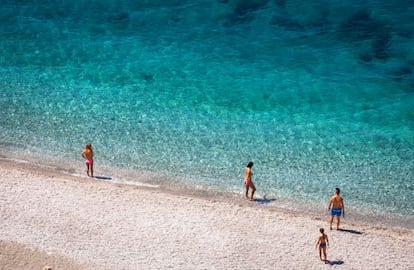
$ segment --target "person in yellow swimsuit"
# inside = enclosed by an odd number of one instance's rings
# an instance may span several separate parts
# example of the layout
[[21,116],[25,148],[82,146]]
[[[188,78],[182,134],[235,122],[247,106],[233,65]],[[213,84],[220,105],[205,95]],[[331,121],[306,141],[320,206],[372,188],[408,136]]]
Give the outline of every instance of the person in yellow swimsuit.
[[81,156],[85,159],[86,169],[87,175],[93,177],[93,154],[92,145],[89,143],[87,143],[81,154]]

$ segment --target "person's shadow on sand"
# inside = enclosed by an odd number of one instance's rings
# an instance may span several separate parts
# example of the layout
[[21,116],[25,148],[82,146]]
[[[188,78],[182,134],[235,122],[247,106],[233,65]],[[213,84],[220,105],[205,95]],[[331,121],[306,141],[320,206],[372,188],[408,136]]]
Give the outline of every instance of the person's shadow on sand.
[[331,260],[326,260],[325,263],[331,265],[340,265],[344,264],[344,261],[340,260],[330,261]]
[[263,198],[257,198],[253,200],[259,204],[267,204],[272,202],[277,200],[274,198],[270,199],[266,198],[266,194]]
[[339,229],[338,231],[351,233],[354,234],[362,235],[364,233],[362,232],[350,229]]
[[97,180],[101,180],[108,181],[113,179],[111,177],[101,176],[96,176],[93,178],[99,179]]

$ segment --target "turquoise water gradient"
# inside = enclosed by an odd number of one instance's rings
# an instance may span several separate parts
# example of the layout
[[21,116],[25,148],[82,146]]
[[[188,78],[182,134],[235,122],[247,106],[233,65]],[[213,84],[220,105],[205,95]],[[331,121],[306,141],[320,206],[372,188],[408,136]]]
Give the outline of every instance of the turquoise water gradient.
[[254,171],[259,196],[288,201],[295,196],[311,205],[324,203],[336,186],[341,187],[351,207],[414,218],[414,24],[412,19],[414,4],[410,1],[396,1],[392,3],[349,1],[204,1],[19,1],[4,0],[0,6],[0,148],[2,155],[11,154],[23,159],[56,160],[56,166],[82,171],[78,155],[85,143],[92,142],[96,153],[96,171],[105,166],[113,178],[118,172],[133,178],[145,172],[160,176],[157,181],[167,186],[177,182],[195,189],[221,189],[230,193],[241,193],[244,166],[252,159],[255,163]]

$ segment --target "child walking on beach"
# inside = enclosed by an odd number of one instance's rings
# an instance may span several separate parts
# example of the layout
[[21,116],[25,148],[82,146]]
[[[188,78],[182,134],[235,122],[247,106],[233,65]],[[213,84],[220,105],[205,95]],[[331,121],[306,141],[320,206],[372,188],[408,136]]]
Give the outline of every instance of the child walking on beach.
[[81,154],[81,155],[85,160],[86,167],[87,171],[86,171],[88,176],[94,177],[93,174],[93,154],[92,145],[89,143],[88,142],[83,150]]
[[[327,254],[326,249],[328,245],[329,247],[329,241],[327,236],[324,232],[324,228],[320,228],[320,232],[321,234],[318,238],[316,244],[316,248],[320,247],[319,248],[319,254],[320,260],[327,262]],[[322,253],[323,251],[324,259],[322,259],[322,258]]]

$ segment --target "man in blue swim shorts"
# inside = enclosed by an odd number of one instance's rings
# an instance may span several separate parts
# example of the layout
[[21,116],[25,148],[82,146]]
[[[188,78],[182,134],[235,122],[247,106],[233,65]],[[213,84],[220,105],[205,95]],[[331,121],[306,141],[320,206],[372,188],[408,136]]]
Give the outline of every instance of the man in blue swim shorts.
[[340,217],[342,213],[342,209],[340,208],[331,208],[331,214],[332,216],[336,216]]
[[342,197],[340,195],[340,189],[336,187],[335,192],[335,193],[330,199],[328,207],[328,211],[331,211],[331,215],[329,223],[330,223],[330,228],[332,231],[332,225],[334,217],[336,216],[337,222],[337,230],[339,230],[340,221],[341,213],[344,218],[345,216],[345,210],[344,201]]

